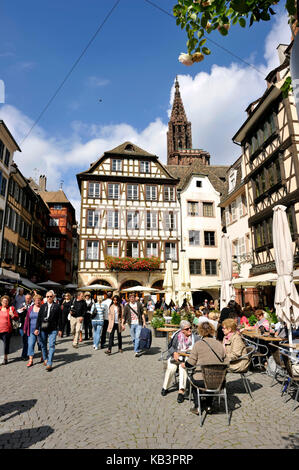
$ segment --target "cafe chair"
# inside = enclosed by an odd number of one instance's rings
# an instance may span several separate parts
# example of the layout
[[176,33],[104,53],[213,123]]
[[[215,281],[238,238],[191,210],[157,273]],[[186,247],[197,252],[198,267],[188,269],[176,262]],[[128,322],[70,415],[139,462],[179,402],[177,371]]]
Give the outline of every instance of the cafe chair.
[[[268,347],[266,345],[262,344],[256,343],[256,349],[252,355],[251,359],[252,365],[254,368],[258,368],[264,371],[265,371],[266,367],[265,366],[262,362],[262,359],[267,357],[269,353]],[[257,364],[256,362],[257,359]]]
[[231,374],[240,374],[241,377],[246,391],[250,396],[253,401],[254,399],[252,395],[249,381],[245,374],[248,372],[250,365],[252,356],[256,350],[255,346],[247,346],[246,349],[247,353],[244,355],[235,360],[231,361],[230,360],[230,364],[234,364],[244,359],[248,359],[248,365],[246,369],[241,372],[242,371],[235,371],[232,369],[228,368],[228,373]]
[[281,351],[282,360],[283,360],[286,370],[286,375],[287,383],[282,392],[282,397],[284,393],[286,393],[286,397],[285,402],[287,402],[287,396],[288,394],[291,398],[291,393],[290,389],[292,384],[296,389],[295,402],[293,410],[294,411],[298,405],[297,398],[298,400],[299,390],[299,375],[298,375],[293,372],[293,368],[292,366],[294,365],[289,354],[285,351]]
[[275,344],[271,343],[269,343],[269,350],[272,355],[269,359],[268,363],[268,365],[272,356],[274,363],[274,369],[271,375],[272,375],[273,379],[271,385],[270,384],[271,387],[275,385],[280,382],[276,379],[281,377],[282,381],[282,389],[285,382],[286,374],[287,376],[287,371],[283,359],[282,361],[281,352],[281,348]]
[[[202,365],[200,366],[205,386],[204,388],[196,386],[192,380],[192,376],[195,368],[187,368],[187,374],[188,380],[190,384],[190,390],[192,386],[197,390],[198,408],[199,415],[200,419],[200,426],[202,426],[204,421],[204,412],[201,408],[201,397],[218,397],[219,401],[219,406],[221,398],[223,398],[225,403],[225,408],[229,426],[230,422],[230,418],[228,408],[226,385],[226,381],[227,365],[221,365]],[[190,396],[191,399],[191,393]]]

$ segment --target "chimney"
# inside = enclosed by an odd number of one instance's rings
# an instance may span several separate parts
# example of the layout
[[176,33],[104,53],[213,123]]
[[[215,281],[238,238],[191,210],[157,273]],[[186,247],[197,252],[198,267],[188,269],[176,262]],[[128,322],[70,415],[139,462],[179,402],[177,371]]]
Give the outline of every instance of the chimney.
[[46,191],[46,185],[47,179],[45,175],[40,175],[39,180],[39,186],[41,191]]

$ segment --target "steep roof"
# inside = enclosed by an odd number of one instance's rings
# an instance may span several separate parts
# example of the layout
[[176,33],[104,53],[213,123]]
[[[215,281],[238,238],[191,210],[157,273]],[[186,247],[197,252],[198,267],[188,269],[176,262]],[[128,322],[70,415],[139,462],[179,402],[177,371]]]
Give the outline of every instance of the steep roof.
[[43,200],[47,203],[70,203],[62,189],[57,190],[59,191],[39,191],[39,193]]
[[166,167],[172,175],[180,180],[178,185],[178,189],[184,189],[187,185],[191,177],[195,175],[201,174],[208,177],[211,183],[216,190],[222,194],[225,189],[225,182],[219,178],[226,178],[226,173],[229,166],[213,166],[205,165],[199,162],[195,161],[190,165],[186,166],[180,165],[166,165]]
[[146,156],[155,157],[155,155],[148,152],[134,144],[128,141],[127,141],[122,144],[111,150],[103,152],[106,154],[108,153],[111,154],[119,154],[121,155],[126,154],[134,156],[134,155],[139,156]]

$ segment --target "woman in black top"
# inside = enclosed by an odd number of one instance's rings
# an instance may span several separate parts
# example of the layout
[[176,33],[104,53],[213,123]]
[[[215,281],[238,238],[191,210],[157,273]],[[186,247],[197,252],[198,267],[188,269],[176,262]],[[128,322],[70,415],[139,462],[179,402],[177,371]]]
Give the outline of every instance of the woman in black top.
[[219,321],[217,331],[216,339],[222,342],[224,337],[224,335],[222,329],[222,323],[225,319],[238,317],[241,311],[241,308],[239,304],[233,300],[229,300],[227,307],[223,308],[221,312]]
[[72,298],[70,293],[66,293],[65,296],[64,300],[61,306],[62,311],[61,314],[62,319],[61,324],[62,322],[62,338],[64,333],[65,327],[66,329],[66,336],[70,336],[70,322],[68,319],[68,315],[69,315],[72,302]]

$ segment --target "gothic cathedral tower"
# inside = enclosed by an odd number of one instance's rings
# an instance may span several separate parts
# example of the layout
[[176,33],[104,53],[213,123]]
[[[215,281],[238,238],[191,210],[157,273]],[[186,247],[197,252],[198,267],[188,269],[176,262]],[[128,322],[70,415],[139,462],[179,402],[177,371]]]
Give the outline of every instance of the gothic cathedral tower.
[[209,153],[200,149],[192,149],[192,141],[191,122],[188,121],[180,93],[178,81],[176,77],[175,86],[175,93],[171,115],[168,125],[167,140],[167,165],[190,165],[196,160],[204,164],[209,165],[210,155]]

